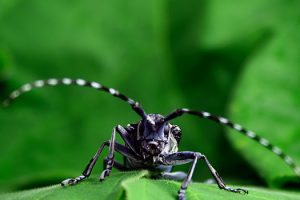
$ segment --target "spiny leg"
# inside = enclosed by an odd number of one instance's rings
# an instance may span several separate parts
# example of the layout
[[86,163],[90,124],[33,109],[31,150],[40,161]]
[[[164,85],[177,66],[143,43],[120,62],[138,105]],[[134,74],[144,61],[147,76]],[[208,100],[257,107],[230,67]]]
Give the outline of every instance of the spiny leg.
[[185,200],[186,198],[186,191],[189,184],[191,182],[192,176],[194,172],[195,167],[197,163],[198,158],[196,157],[195,157],[192,164],[191,168],[190,168],[186,177],[183,181],[179,191],[178,192],[178,199],[181,200]]
[[[64,180],[61,184],[63,186],[70,185],[74,185],[85,179],[90,176],[91,172],[102,151],[105,146],[109,146],[110,142],[111,141],[105,141],[100,147],[95,155],[86,167],[81,176],[79,176],[76,178],[72,179],[68,179]],[[141,159],[141,158],[136,155],[132,150],[127,147],[116,142],[115,141],[114,147],[116,152],[117,152],[126,157],[137,161]],[[115,168],[122,167],[124,165],[117,165],[120,163],[114,163]]]
[[109,176],[110,173],[114,164],[114,159],[115,143],[116,127],[114,127],[112,133],[111,139],[109,145],[109,153],[106,159],[106,166],[104,170],[101,174],[99,178],[100,181],[103,181],[106,176]]
[[[123,156],[128,157],[135,160],[139,160],[138,154],[136,153],[128,132],[122,127],[122,126],[118,125],[117,126],[113,128],[112,136],[110,141],[109,148],[109,153],[106,159],[105,160],[105,167],[104,165],[105,170],[101,173],[100,177],[100,181],[104,180],[106,176],[109,176],[113,166],[116,164],[115,168],[116,168],[122,171],[128,171],[128,168],[120,163],[115,163],[114,156],[114,152],[116,147],[116,151],[122,154]],[[120,135],[125,143],[128,147],[119,144],[115,142],[115,138],[116,132]]]
[[[90,176],[92,170],[102,151],[105,146],[109,146],[110,150],[109,149],[109,154],[106,159],[104,170],[100,176],[100,180],[103,180],[110,172],[111,168],[115,165],[116,168],[122,170],[127,170],[122,164],[118,163],[114,163],[114,150],[126,157],[128,157],[134,160],[138,160],[140,159],[132,149],[130,149],[123,145],[119,144],[115,142],[115,135],[116,131],[120,134],[126,145],[127,144],[131,141],[128,138],[129,136],[125,130],[119,125],[115,127],[114,128],[112,134],[111,140],[109,141],[104,142],[100,147],[94,156],[86,167],[82,174],[76,178],[64,180],[61,184],[62,186],[69,185],[74,185]],[[128,146],[132,146],[131,144]]]
[[[117,144],[118,145],[117,152],[119,148],[121,154],[126,152],[130,152],[130,155],[134,155],[135,154],[137,156],[139,155],[137,154],[132,140],[129,134],[126,129],[121,126],[122,125],[118,125],[114,127],[111,141],[114,141],[115,139],[115,133],[118,133],[121,137],[125,143],[128,148],[124,149],[124,148]],[[114,154],[110,155],[105,159],[104,158],[103,167],[105,170],[109,164],[110,166],[112,162],[113,164],[114,162],[113,167],[114,167],[121,171],[127,171],[129,170],[127,167],[120,163],[115,161],[115,159],[108,158],[111,157],[115,157],[112,155]],[[136,160],[138,158],[136,157],[135,157]],[[112,145],[111,143],[110,146]],[[127,156],[126,154],[125,156]]]
[[[128,170],[125,166],[119,163],[115,163],[114,154],[115,148],[117,149],[115,150],[125,156],[130,157],[133,159],[139,159],[137,154],[134,149],[132,142],[128,133],[122,126],[118,125],[113,128],[111,139],[109,145],[109,153],[104,162],[104,170],[99,177],[100,181],[104,181],[105,177],[109,175],[111,171],[113,166],[116,164],[115,168],[116,168],[122,171]],[[128,147],[128,148],[124,146],[117,143],[116,144],[115,137],[116,133],[118,133]]]
[[[113,168],[114,168],[120,171],[129,171],[130,169],[124,165],[114,159],[114,163]],[[103,162],[104,169],[106,167],[107,163],[107,159],[104,159]]]
[[[114,142],[112,149],[109,154],[105,160],[106,168],[102,173],[100,176],[100,181],[103,181],[105,177],[109,175],[110,171],[111,171],[112,167],[114,167],[122,171],[128,171],[129,169],[125,166],[115,161],[113,156],[114,150],[122,155],[127,158],[129,158],[135,161],[137,161],[141,160],[141,157],[140,157],[134,153],[131,149],[126,146],[120,144],[116,142]],[[115,136],[114,133],[112,139],[112,141]],[[110,144],[112,143],[111,141]],[[106,174],[107,172],[108,174]],[[115,131],[114,132],[115,134]]]
[[220,189],[223,189],[227,191],[238,193],[248,193],[248,191],[244,189],[238,188],[239,189],[234,189],[227,186],[226,185],[215,169],[214,169],[205,156],[200,153],[194,152],[185,151],[183,152],[179,152],[172,154],[164,156],[162,160],[163,160],[163,164],[168,165],[177,165],[184,164],[192,162],[192,165],[187,175],[183,181],[180,189],[178,192],[178,199],[180,200],[184,200],[186,199],[186,195],[185,195],[187,187],[191,181],[194,170],[198,159],[203,159],[207,165],[209,169],[217,183]]
[[224,189],[224,190],[237,193],[248,194],[248,190],[242,188],[238,188],[236,189],[226,186],[225,182],[223,181],[221,177],[218,173],[212,166],[208,160],[203,154],[202,157],[203,155],[202,160],[203,158],[205,162],[213,176],[218,185],[220,189]]
[[100,146],[98,150],[94,156],[90,161],[81,175],[76,178],[67,179],[61,182],[62,187],[63,186],[70,185],[74,185],[85,179],[89,177],[95,164],[99,157],[105,146],[108,146],[110,142],[108,141],[106,141]]

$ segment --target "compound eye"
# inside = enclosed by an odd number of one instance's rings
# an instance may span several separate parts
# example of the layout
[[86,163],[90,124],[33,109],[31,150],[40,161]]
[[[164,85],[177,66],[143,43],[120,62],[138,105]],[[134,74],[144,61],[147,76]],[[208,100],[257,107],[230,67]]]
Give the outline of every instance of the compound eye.
[[164,135],[167,139],[169,134],[170,129],[169,125],[165,125],[164,130]]
[[143,138],[144,131],[144,127],[142,123],[139,123],[138,128],[138,133],[137,140],[139,140]]

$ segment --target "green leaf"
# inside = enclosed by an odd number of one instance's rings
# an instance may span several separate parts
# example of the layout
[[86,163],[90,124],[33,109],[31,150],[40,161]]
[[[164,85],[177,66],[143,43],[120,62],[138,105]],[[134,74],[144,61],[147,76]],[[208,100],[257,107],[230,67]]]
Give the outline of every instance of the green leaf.
[[7,78],[9,73],[10,71],[11,73],[14,64],[13,63],[12,55],[10,53],[7,49],[3,48],[2,49],[0,45],[0,80],[3,80]]
[[[299,166],[300,162],[299,145],[300,147],[300,130],[299,123],[300,119],[298,110],[300,106],[300,95],[299,90],[300,80],[299,78],[300,70],[299,66],[300,62],[300,48],[298,42],[300,38],[298,31],[300,27],[299,23],[294,20],[296,16],[300,17],[300,12],[286,15],[286,13],[279,12],[276,5],[271,16],[279,21],[274,28],[273,33],[249,59],[245,63],[245,68],[236,89],[231,106],[231,118],[247,127],[249,127],[259,135],[266,138],[272,143],[277,146],[294,159],[295,163]],[[291,183],[300,183],[299,177],[297,178],[294,172],[280,159],[270,152],[244,137],[232,132],[230,135],[231,140],[237,148],[265,181],[271,186],[279,187]],[[284,9],[291,8],[297,5],[291,5],[282,8]],[[281,22],[284,17],[285,23]]]
[[[242,69],[235,85],[234,94],[230,102],[230,118],[234,121],[252,130],[261,136],[267,138],[270,142],[279,147],[287,154],[293,158],[298,166],[300,165],[300,156],[299,152],[300,140],[299,116],[300,96],[299,89],[300,81],[299,76],[300,72],[299,63],[300,65],[299,31],[300,27],[299,22],[300,13],[298,7],[300,6],[299,1],[293,1],[289,3],[281,1],[261,0],[250,1],[248,2],[233,0],[227,1],[225,5],[213,0],[207,6],[207,14],[202,23],[206,26],[202,30],[202,34],[199,38],[199,43],[206,48],[213,49],[223,48],[228,49],[233,46],[238,46],[245,50],[255,39],[260,37],[260,42],[255,44],[253,50],[240,65]],[[268,185],[276,187],[287,185],[290,183],[299,183],[299,179],[292,170],[288,168],[286,164],[272,153],[256,144],[248,138],[240,135],[233,131],[230,131],[230,139],[239,152],[245,157],[248,162]]]
[[[63,188],[59,185],[13,193],[0,195],[0,198],[4,200],[41,199],[45,200],[60,199],[74,199],[79,200],[84,199],[117,200],[121,199],[132,200],[137,200],[141,199],[146,200],[156,199],[161,200],[173,200],[177,198],[177,192],[180,187],[180,182],[161,180],[152,180],[144,177],[148,175],[148,171],[140,171],[138,172],[114,173],[103,182],[100,183],[96,178],[89,179],[75,186]],[[274,199],[287,200],[296,200],[300,199],[300,193],[259,188],[249,187],[249,195],[236,194],[221,190],[214,184],[191,183],[187,191],[187,200],[213,200],[221,198],[225,200],[243,199],[252,200],[263,200],[261,199],[270,200]]]
[[[299,115],[298,110],[300,103],[300,96],[297,91],[299,87],[300,83],[298,75],[300,71],[299,65],[300,59],[297,53],[300,50],[298,46],[288,42],[287,38],[293,37],[296,40],[300,40],[299,36],[278,35],[278,36],[270,40],[258,54],[252,58],[249,62],[236,92],[231,108],[232,118],[250,127],[255,127],[255,131],[261,136],[265,137],[275,145],[282,149],[285,153],[293,158],[298,166],[300,165],[300,157],[299,153],[300,139]],[[236,133],[231,133],[230,137],[239,150],[244,154],[251,165],[255,167],[260,175],[272,186],[279,186],[284,184],[288,181],[300,182],[297,179],[293,180],[289,178],[295,176],[295,173],[287,167],[285,163],[268,151],[246,138],[236,136]]]

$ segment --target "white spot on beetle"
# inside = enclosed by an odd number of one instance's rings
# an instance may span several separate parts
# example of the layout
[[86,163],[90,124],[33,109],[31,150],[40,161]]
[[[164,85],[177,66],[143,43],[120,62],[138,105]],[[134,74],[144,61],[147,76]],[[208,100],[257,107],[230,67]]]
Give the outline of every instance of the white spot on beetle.
[[134,105],[135,103],[135,101],[129,98],[127,102],[131,105]]
[[62,83],[66,85],[70,85],[72,82],[72,80],[68,78],[63,78],[62,81]]
[[110,88],[109,89],[110,94],[114,95],[119,93],[117,92],[119,91],[114,90],[116,89]]
[[260,138],[259,143],[260,141],[260,145],[261,144],[264,146],[269,146],[269,144],[270,144],[268,140],[264,138]]
[[91,86],[96,89],[98,89],[102,87],[101,84],[100,84],[96,82],[91,82]]
[[228,119],[221,117],[218,118],[218,119],[220,123],[227,124],[229,122]]
[[32,89],[32,86],[30,84],[26,84],[22,86],[21,90],[24,92],[26,92]]
[[43,87],[45,83],[43,82],[45,81],[40,80],[38,80],[34,82],[34,86],[37,87]]
[[284,159],[286,163],[288,163],[290,166],[293,162],[292,158],[288,157],[290,156],[286,156]]
[[50,79],[47,81],[49,85],[53,85],[51,86],[57,85],[58,81],[57,79]]
[[207,112],[202,112],[203,117],[207,118],[207,117],[211,116],[211,114]]
[[281,149],[277,147],[273,147],[272,150],[275,154],[280,155],[282,154],[282,150]]
[[247,136],[251,138],[255,138],[256,136],[256,134],[255,133],[251,131],[247,131],[246,134]]
[[11,93],[10,98],[14,99],[18,97],[21,93],[19,90],[16,90]]
[[234,124],[233,127],[235,130],[240,131],[242,130],[242,126],[238,124]]
[[86,81],[82,79],[77,79],[76,82],[78,85],[82,86],[86,84]]

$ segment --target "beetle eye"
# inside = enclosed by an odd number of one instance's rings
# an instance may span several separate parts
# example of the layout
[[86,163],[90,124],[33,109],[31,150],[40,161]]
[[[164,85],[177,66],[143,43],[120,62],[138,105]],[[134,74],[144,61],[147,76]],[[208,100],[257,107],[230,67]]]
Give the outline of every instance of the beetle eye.
[[144,127],[142,123],[141,122],[138,126],[138,129],[137,140],[139,140],[143,138],[144,131]]
[[169,129],[169,125],[165,125],[164,130],[164,136],[167,137],[168,137],[170,128]]

